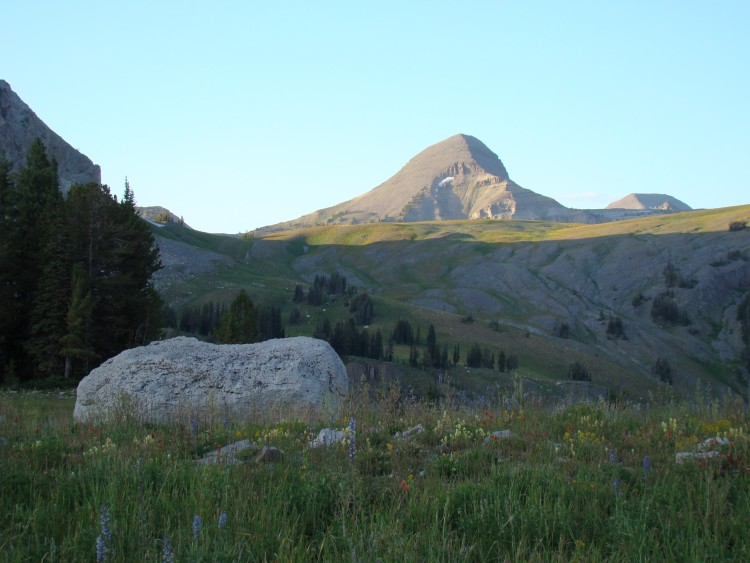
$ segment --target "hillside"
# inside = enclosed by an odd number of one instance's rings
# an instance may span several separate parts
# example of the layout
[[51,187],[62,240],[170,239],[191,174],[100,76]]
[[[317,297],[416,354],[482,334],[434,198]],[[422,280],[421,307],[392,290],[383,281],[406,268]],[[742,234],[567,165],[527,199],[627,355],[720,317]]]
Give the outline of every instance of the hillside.
[[[311,284],[316,275],[342,274],[354,285],[373,296],[377,313],[370,329],[390,334],[398,318],[407,318],[424,331],[433,322],[441,342],[466,350],[476,341],[496,352],[512,350],[520,360],[519,374],[549,390],[566,379],[568,366],[578,360],[593,373],[593,383],[637,397],[667,390],[651,371],[658,359],[667,359],[673,370],[674,392],[690,393],[698,380],[711,382],[715,388],[743,390],[746,383],[740,361],[743,345],[737,320],[737,305],[750,289],[750,230],[728,232],[729,222],[750,219],[750,206],[648,217],[598,225],[581,225],[534,221],[450,221],[329,226],[276,232],[245,240],[225,236],[202,240],[203,248],[232,260],[162,288],[175,308],[230,299],[242,286],[259,302],[279,305],[288,316],[294,284]],[[287,334],[311,334],[318,320],[344,318],[349,314],[341,303],[322,308],[302,306],[302,325],[287,325]],[[654,303],[666,300],[689,319],[689,325],[652,317]],[[157,231],[178,240],[183,236],[195,238],[196,232],[170,225]],[[487,384],[500,376],[478,371],[474,374]],[[621,334],[608,334],[610,320],[620,322]],[[408,351],[397,347],[396,354],[403,362]],[[482,388],[477,380],[465,379],[467,385]]]

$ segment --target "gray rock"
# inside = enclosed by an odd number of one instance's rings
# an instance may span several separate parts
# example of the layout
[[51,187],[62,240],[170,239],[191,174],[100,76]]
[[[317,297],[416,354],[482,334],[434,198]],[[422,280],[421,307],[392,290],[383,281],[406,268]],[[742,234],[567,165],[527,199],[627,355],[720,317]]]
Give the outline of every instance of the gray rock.
[[320,429],[318,436],[309,443],[310,448],[327,447],[333,444],[341,442],[344,440],[345,434],[343,431],[336,430],[329,428]]
[[130,415],[153,422],[187,423],[194,412],[217,414],[240,420],[256,420],[260,418],[315,420],[340,418],[344,399],[349,390],[345,366],[329,344],[321,340],[305,337],[271,340],[256,344],[234,345],[215,345],[182,336],[125,351],[107,361],[84,378],[78,386],[74,417],[78,421],[99,420]]
[[423,424],[418,424],[401,432],[397,432],[394,437],[403,440],[407,440],[416,435],[423,433],[425,430]]
[[683,464],[688,461],[693,460],[705,460],[714,458],[718,458],[721,454],[717,451],[709,451],[707,452],[680,452],[676,454],[675,460],[676,464]]
[[254,460],[255,463],[273,463],[278,462],[282,460],[285,454],[281,449],[274,447],[264,446]]
[[239,452],[247,452],[250,454],[260,451],[259,447],[251,443],[249,440],[245,439],[228,445],[219,449],[204,454],[203,458],[196,461],[197,464],[204,465],[210,465],[220,463],[230,465],[239,464],[248,459],[247,454],[238,457]]
[[712,437],[706,439],[699,445],[699,449],[703,450],[717,447],[730,446],[730,439],[723,437]]

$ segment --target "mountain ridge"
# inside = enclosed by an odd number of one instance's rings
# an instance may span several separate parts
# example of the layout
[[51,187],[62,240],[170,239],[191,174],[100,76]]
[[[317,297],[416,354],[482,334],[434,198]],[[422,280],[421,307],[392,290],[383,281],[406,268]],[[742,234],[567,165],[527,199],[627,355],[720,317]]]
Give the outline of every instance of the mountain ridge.
[[65,195],[74,184],[101,183],[101,169],[86,156],[73,147],[59,135],[49,128],[11,88],[5,80],[0,79],[0,156],[4,155],[11,165],[11,171],[16,172],[26,161],[28,150],[34,140],[38,138],[44,143],[49,157],[57,160],[60,188]]

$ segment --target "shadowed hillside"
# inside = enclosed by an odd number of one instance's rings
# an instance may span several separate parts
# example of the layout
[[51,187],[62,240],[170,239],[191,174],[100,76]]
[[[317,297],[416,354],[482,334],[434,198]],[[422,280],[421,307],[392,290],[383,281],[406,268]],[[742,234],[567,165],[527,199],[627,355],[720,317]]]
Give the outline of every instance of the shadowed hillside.
[[[424,330],[432,322],[442,342],[468,349],[475,341],[494,350],[512,350],[519,356],[521,375],[551,384],[567,378],[568,365],[577,361],[587,366],[595,384],[640,395],[663,385],[652,371],[658,359],[667,360],[673,371],[674,389],[687,393],[699,378],[740,391],[747,384],[740,360],[743,348],[737,317],[737,306],[750,289],[750,229],[729,232],[728,224],[750,218],[750,206],[716,210],[700,211],[596,225],[576,225],[530,221],[452,221],[321,227],[274,233],[248,240],[231,239],[232,266],[219,265],[210,273],[195,274],[191,279],[165,286],[163,291],[177,307],[210,299],[227,299],[243,286],[260,302],[272,303],[289,312],[294,284],[312,284],[316,276],[338,273],[374,298],[376,315],[369,328],[389,335],[399,317],[411,319]],[[287,327],[287,334],[311,334],[317,322],[349,315],[341,304],[325,308],[302,307],[303,324]],[[196,235],[173,226],[157,231],[175,237]],[[206,248],[226,256],[219,236]],[[404,359],[409,350],[396,349],[396,357]]]

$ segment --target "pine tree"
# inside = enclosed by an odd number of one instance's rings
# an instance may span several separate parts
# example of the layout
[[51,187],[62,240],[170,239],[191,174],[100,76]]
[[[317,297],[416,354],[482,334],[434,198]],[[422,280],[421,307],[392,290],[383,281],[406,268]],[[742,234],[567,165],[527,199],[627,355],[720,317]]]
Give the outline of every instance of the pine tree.
[[50,240],[54,235],[56,224],[63,201],[58,182],[56,161],[48,159],[43,143],[38,138],[30,147],[26,163],[17,173],[15,190],[7,190],[7,178],[1,181],[6,206],[12,200],[13,212],[4,216],[4,230],[5,249],[3,260],[3,275],[2,314],[5,318],[2,328],[5,351],[4,363],[12,362],[19,367],[19,374],[23,379],[32,376],[35,362],[30,361],[27,354],[31,346],[32,313],[40,282],[43,277]]
[[219,342],[227,344],[252,343],[257,341],[258,337],[257,326],[257,316],[254,304],[243,288],[231,304],[228,311],[222,318],[221,326],[219,332]]
[[59,353],[65,360],[64,377],[68,378],[73,373],[73,360],[84,360],[84,373],[87,369],[88,361],[96,358],[96,353],[90,348],[90,327],[94,301],[92,296],[86,285],[86,275],[81,266],[77,265],[73,270],[71,286],[71,297],[66,316],[66,332],[60,339],[60,348]]

